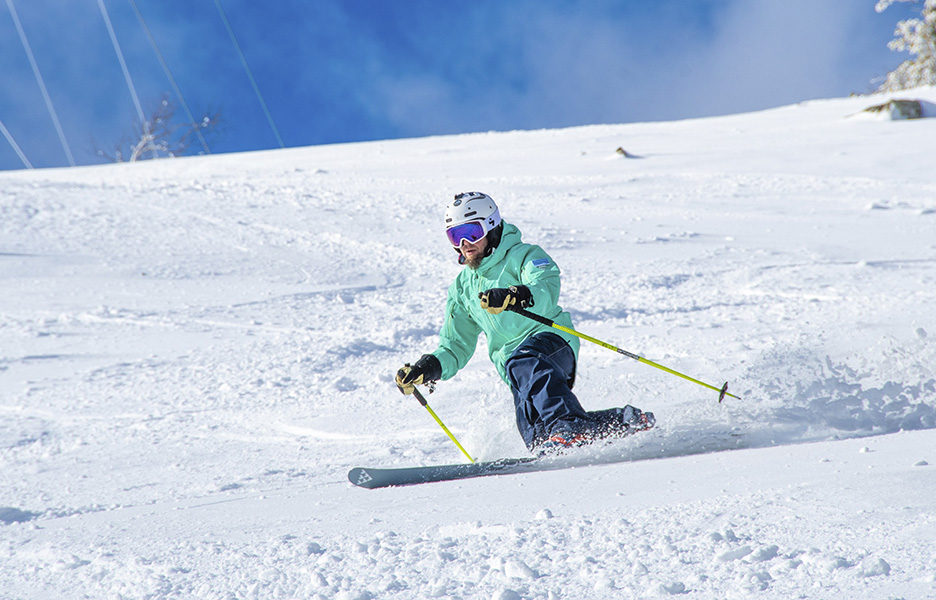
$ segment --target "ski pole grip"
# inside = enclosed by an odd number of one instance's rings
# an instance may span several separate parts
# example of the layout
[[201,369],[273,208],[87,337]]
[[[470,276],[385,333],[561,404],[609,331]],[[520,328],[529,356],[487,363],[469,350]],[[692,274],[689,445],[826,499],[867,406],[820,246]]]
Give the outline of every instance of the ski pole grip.
[[415,388],[414,387],[413,394],[420,404],[425,407],[427,406],[427,402],[425,398],[417,388]]

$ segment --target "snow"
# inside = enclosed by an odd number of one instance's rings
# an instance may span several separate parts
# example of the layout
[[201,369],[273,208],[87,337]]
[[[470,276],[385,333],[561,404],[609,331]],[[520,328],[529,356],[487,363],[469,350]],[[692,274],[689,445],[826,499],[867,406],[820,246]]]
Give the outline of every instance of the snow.
[[[711,598],[936,598],[936,180],[931,159],[936,120],[884,121],[849,117],[901,94],[813,101],[756,113],[687,121],[492,133],[317,147],[97,167],[0,173],[0,596],[5,599],[140,598],[494,599]],[[357,489],[346,480],[350,467],[458,463],[465,459],[422,407],[392,386],[395,369],[434,348],[447,286],[459,269],[441,231],[441,210],[453,193],[476,189],[490,193],[527,241],[543,245],[563,269],[562,303],[582,332],[741,395],[719,404],[715,393],[591,344],[583,344],[577,390],[588,410],[632,403],[657,415],[657,428],[540,472],[380,490]],[[481,347],[469,366],[429,397],[430,404],[469,452],[481,459],[524,455],[508,395]],[[936,87],[915,89],[909,97],[936,103]]]

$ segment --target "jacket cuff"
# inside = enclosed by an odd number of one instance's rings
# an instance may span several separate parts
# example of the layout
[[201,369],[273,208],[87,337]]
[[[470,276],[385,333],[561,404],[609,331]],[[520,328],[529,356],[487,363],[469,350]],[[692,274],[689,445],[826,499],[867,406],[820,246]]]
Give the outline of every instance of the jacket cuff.
[[423,371],[423,381],[438,381],[442,375],[442,366],[438,358],[431,354],[425,354],[420,357],[413,366]]

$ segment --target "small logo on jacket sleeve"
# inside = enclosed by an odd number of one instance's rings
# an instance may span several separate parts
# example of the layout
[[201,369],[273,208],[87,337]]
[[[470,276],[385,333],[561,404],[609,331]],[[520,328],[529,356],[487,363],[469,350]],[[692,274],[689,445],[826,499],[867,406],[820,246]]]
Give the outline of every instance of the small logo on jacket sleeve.
[[538,268],[543,269],[547,268],[550,264],[550,260],[547,258],[540,258],[532,261],[533,266]]

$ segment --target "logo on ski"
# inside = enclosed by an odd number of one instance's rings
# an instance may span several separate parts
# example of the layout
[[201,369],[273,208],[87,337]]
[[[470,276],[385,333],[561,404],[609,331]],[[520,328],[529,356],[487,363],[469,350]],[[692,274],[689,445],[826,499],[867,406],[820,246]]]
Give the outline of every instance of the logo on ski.
[[373,479],[367,471],[362,469],[360,472],[355,484],[360,486],[365,484],[369,482]]

